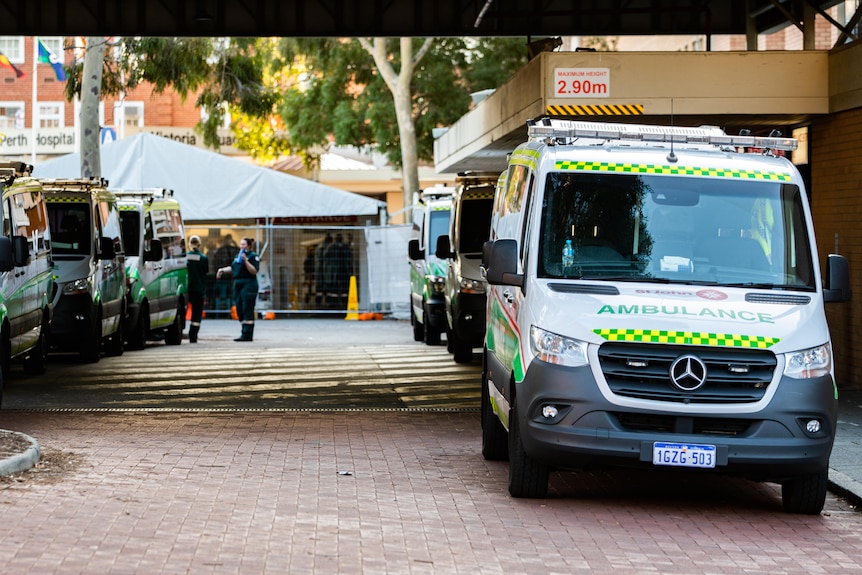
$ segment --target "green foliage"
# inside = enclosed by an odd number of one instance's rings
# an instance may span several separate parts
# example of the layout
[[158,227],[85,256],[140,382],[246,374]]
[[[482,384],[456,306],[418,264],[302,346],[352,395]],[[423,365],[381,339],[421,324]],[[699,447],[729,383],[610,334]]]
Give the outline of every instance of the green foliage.
[[[401,148],[392,95],[379,74],[371,57],[356,40],[338,39],[294,38],[280,41],[278,57],[282,63],[291,63],[292,71],[304,74],[303,80],[286,88],[282,105],[279,110],[294,145],[301,148],[327,144],[331,136],[338,145],[374,145],[396,165],[401,164]],[[525,41],[521,38],[439,38],[415,69],[411,86],[413,93],[413,116],[420,160],[433,160],[432,128],[450,125],[469,110],[471,92],[500,86],[527,62]],[[396,71],[400,69],[399,38],[388,39],[390,59]],[[414,53],[422,45],[423,39],[414,39]]]

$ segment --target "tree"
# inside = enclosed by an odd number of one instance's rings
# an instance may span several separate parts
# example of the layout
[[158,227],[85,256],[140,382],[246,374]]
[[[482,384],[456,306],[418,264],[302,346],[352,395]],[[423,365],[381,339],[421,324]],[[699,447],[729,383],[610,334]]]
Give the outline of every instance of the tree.
[[90,37],[86,39],[86,51],[81,76],[86,88],[81,94],[81,131],[79,135],[81,147],[81,176],[86,178],[101,177],[100,147],[99,103],[101,98],[103,69],[102,64],[106,47],[106,38]]
[[[101,93],[115,95],[134,88],[145,82],[150,83],[157,94],[171,88],[184,98],[194,93],[198,107],[209,112],[199,125],[205,144],[214,148],[218,147],[218,129],[222,124],[223,116],[229,109],[254,117],[264,117],[273,113],[279,94],[275,89],[266,85],[263,80],[264,62],[254,39],[174,38],[136,38],[122,38],[105,53],[102,63]],[[76,95],[84,95],[92,90],[90,83],[96,81],[96,76],[83,73],[81,62],[72,65],[66,87],[66,97],[70,100]]]
[[[526,62],[525,41],[517,38],[439,38],[431,40],[378,38],[371,40],[329,39],[284,39],[281,44],[281,61],[292,68],[293,77],[301,79],[284,86],[285,93],[281,113],[292,145],[307,150],[327,145],[331,136],[337,144],[373,145],[403,170],[405,204],[409,204],[413,192],[418,190],[418,162],[433,160],[433,128],[450,125],[470,109],[470,92],[498,87]],[[415,149],[408,141],[415,137]]]

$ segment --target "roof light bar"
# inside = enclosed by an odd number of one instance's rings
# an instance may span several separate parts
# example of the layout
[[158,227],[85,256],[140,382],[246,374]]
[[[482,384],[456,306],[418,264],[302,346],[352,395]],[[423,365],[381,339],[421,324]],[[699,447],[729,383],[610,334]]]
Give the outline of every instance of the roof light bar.
[[608,140],[687,143],[792,151],[797,149],[797,140],[793,138],[746,136],[734,136],[725,134],[720,128],[712,126],[704,126],[696,128],[686,127],[570,121],[565,120],[545,119],[543,124],[528,125],[528,137],[537,139],[558,138],[578,138]]

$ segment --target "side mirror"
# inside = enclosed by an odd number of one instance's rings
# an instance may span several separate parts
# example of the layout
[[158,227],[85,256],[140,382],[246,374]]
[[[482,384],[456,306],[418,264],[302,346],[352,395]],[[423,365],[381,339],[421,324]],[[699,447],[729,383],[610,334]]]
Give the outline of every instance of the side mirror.
[[30,262],[30,250],[27,237],[19,235],[12,236],[12,247],[14,262],[15,266],[20,267],[27,266]]
[[829,254],[827,258],[826,275],[823,296],[825,303],[849,301],[852,294],[850,286],[849,267],[847,259],[843,256],[836,254]]
[[144,262],[153,261],[161,261],[163,258],[163,247],[160,240],[156,239],[149,240],[149,242],[144,251]]
[[113,239],[106,237],[100,237],[99,244],[99,248],[100,254],[99,259],[104,260],[108,260],[112,259],[117,256],[114,247]]
[[7,236],[0,236],[0,272],[6,272],[11,271],[14,267],[14,258],[12,242]]
[[419,239],[411,239],[408,243],[408,255],[411,260],[421,260],[425,258],[424,250],[419,249]]
[[448,235],[442,235],[438,237],[435,254],[438,259],[451,259],[456,257],[456,255],[452,249],[450,239]]
[[523,287],[524,283],[524,275],[517,273],[518,257],[518,251],[517,242],[512,239],[501,239],[493,242],[490,249],[490,254],[487,269],[487,279],[489,284],[496,285],[510,285],[519,287]]

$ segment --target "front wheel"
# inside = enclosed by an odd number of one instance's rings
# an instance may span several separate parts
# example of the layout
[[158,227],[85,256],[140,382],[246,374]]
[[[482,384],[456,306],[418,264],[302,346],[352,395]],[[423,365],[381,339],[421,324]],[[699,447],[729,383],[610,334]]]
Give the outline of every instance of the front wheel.
[[25,358],[23,362],[23,368],[26,373],[36,375],[44,373],[46,370],[48,351],[48,335],[49,325],[46,317],[44,317],[40,328],[39,336],[36,343]]
[[481,406],[480,410],[482,435],[482,454],[485,459],[495,461],[508,459],[507,432],[492,408],[488,386],[487,368],[483,366],[481,400]]
[[828,485],[828,469],[825,468],[817,472],[796,477],[782,484],[782,500],[783,508],[786,512],[812,515],[819,514],[824,507]]
[[466,342],[458,336],[456,331],[452,330],[450,333],[451,345],[451,351],[453,354],[453,358],[456,363],[471,363],[473,358],[473,349],[468,342]]
[[525,453],[521,437],[519,417],[515,405],[517,399],[513,397],[509,421],[509,438],[508,442],[509,454],[509,483],[508,487],[510,495],[517,498],[543,498],[547,495],[549,476],[549,470],[547,466],[534,460]]
[[132,350],[140,350],[144,349],[148,335],[149,329],[149,313],[147,303],[142,303],[139,309],[137,320],[131,329],[131,333],[128,334],[127,339],[128,348]]
[[167,328],[165,335],[165,343],[168,345],[180,345],[182,341],[182,335],[185,316],[185,307],[181,301],[178,305],[174,322]]
[[433,328],[430,324],[429,318],[427,313],[423,312],[423,318],[424,340],[427,345],[435,346],[441,344],[441,335],[440,330]]
[[100,350],[102,334],[101,315],[98,311],[93,313],[93,323],[90,329],[90,333],[83,336],[79,346],[79,356],[80,360],[86,363],[95,363],[99,361],[100,357]]
[[110,336],[105,344],[105,352],[107,356],[117,357],[122,355],[124,352],[125,337],[124,336],[124,319],[121,314],[119,319],[116,331]]
[[424,328],[422,324],[418,321],[417,321],[415,313],[412,308],[412,302],[411,304],[410,314],[411,320],[411,324],[413,329],[413,333],[414,341],[421,342],[424,338]]

